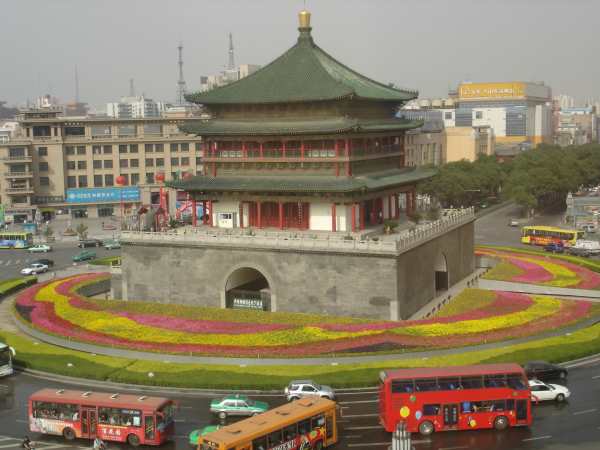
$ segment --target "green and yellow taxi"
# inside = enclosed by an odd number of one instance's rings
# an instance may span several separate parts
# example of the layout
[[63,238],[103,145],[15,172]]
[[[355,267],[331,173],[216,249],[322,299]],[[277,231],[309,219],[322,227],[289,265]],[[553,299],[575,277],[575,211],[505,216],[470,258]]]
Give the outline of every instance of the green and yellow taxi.
[[215,414],[221,419],[224,419],[229,416],[251,416],[265,412],[269,409],[269,405],[265,402],[251,400],[247,396],[241,395],[232,395],[217,399],[212,400],[210,406],[210,411]]

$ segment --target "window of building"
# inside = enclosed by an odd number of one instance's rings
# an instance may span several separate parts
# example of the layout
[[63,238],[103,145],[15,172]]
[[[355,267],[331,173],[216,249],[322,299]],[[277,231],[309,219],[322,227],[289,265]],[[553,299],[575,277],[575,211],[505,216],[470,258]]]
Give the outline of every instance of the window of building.
[[171,158],[171,165],[174,166],[179,166],[179,158]]
[[39,178],[40,186],[48,186],[50,185],[50,181],[49,177],[41,177]]
[[195,150],[197,151],[201,151],[202,149],[202,143],[198,142],[196,142],[195,145]]
[[127,153],[127,145],[122,144],[120,145],[119,146],[119,153]]
[[111,160],[104,160],[103,163],[105,169],[112,169],[113,167],[113,161]]
[[139,160],[137,159],[131,159],[130,162],[130,167],[139,167]]
[[121,168],[125,168],[129,167],[129,161],[126,159],[121,159],[119,163],[119,165]]
[[154,160],[151,158],[146,158],[145,163],[146,166],[149,167],[153,167],[154,165]]
[[47,156],[48,152],[47,147],[38,147],[38,155],[41,156]]
[[475,114],[475,118],[478,119],[483,119],[483,112],[481,111],[476,111]]
[[198,165],[202,165],[202,158],[200,157],[196,157],[196,163],[197,167]]
[[178,151],[178,147],[179,147],[177,143],[171,143],[170,146],[170,151],[172,152],[176,152]]
[[67,161],[67,169],[72,170],[74,170],[76,166],[75,161]]
[[49,166],[48,162],[39,162],[39,171],[42,172],[46,172],[49,170]]
[[92,146],[92,152],[94,155],[98,155],[102,153],[102,147],[99,145],[96,145]]
[[189,157],[182,157],[181,160],[181,165],[185,166],[189,165]]
[[131,144],[129,147],[130,154],[131,153],[138,153],[138,145],[136,144]]
[[163,167],[164,165],[164,159],[162,158],[157,158],[156,161],[156,166],[159,167]]
[[94,175],[94,186],[97,187],[102,187],[103,185],[103,176],[101,175]]
[[182,143],[181,146],[181,150],[182,152],[186,152],[189,151],[189,143]]
[[444,117],[447,120],[451,120],[452,118],[452,112],[445,112]]
[[66,146],[65,150],[67,155],[74,155],[75,153],[75,148],[72,146]]
[[87,167],[86,161],[77,161],[77,169],[82,170],[86,169]]
[[86,153],[86,147],[84,146],[77,146],[77,155],[85,155]]
[[160,124],[144,124],[143,129],[145,134],[149,135],[147,134],[160,135],[162,132],[162,125]]
[[136,126],[134,125],[119,125],[118,128],[118,135],[121,136],[135,136],[136,134]]
[[104,145],[103,148],[103,153],[106,154],[112,154],[112,145]]
[[114,184],[114,180],[113,175],[109,174],[104,176],[104,182],[105,186],[113,186]]
[[102,167],[102,161],[100,160],[94,160],[93,163],[93,168],[96,169],[101,169]]
[[84,175],[78,177],[78,186],[81,187],[87,187],[88,185],[87,178],[88,177]]
[[150,172],[149,172],[145,174],[146,178],[146,183],[154,183],[154,173]]
[[153,152],[154,148],[154,145],[152,144],[145,144],[144,146],[145,152]]
[[164,144],[160,143],[159,144],[155,144],[155,152],[163,152],[164,150]]
[[139,174],[135,173],[134,173],[132,174],[131,175],[131,183],[132,185],[136,185],[139,184],[140,178]]

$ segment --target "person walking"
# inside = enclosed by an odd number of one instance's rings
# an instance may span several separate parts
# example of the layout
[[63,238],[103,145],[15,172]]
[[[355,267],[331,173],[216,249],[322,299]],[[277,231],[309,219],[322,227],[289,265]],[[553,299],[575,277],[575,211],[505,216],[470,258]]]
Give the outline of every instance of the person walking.
[[34,444],[33,444],[28,436],[25,436],[25,437],[22,443],[22,448],[24,448],[26,450],[33,450],[35,449]]

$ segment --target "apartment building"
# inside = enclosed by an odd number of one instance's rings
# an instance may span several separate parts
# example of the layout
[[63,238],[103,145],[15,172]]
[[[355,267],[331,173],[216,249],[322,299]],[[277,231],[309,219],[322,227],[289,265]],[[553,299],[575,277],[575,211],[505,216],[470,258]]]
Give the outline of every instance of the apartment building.
[[[181,124],[199,118],[155,118],[133,119],[63,117],[61,109],[32,109],[22,111],[17,117],[19,127],[8,142],[0,143],[0,203],[4,205],[7,216],[19,221],[52,217],[57,211],[68,212],[74,217],[102,217],[117,214],[122,202],[130,209],[142,203],[141,187],[154,181],[155,174],[162,171],[168,180],[203,172],[201,138],[184,134],[178,128]],[[126,184],[118,187],[117,180],[122,175]]]

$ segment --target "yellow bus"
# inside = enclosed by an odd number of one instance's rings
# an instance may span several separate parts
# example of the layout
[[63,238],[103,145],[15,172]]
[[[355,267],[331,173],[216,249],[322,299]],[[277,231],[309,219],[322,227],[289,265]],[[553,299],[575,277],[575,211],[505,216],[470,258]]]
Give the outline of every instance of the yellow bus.
[[576,230],[563,229],[555,227],[545,226],[526,226],[522,228],[522,233],[521,242],[527,244],[545,246],[551,243],[560,243],[566,246],[570,246],[575,245],[576,241],[584,237],[584,232]]
[[247,419],[228,425],[201,437],[197,450],[320,450],[335,444],[338,440],[336,413],[336,402],[322,398],[303,398]]

